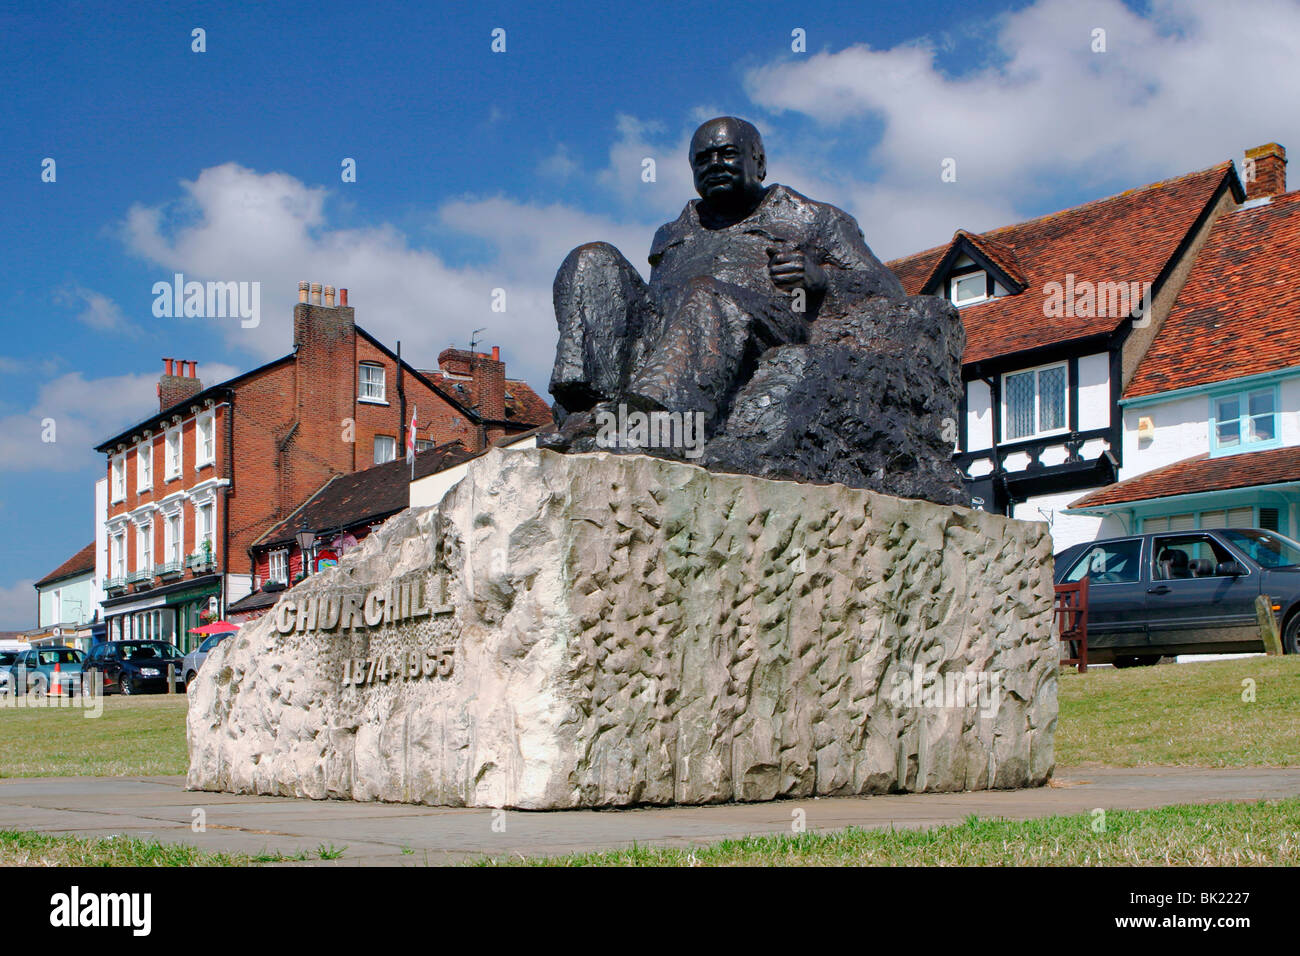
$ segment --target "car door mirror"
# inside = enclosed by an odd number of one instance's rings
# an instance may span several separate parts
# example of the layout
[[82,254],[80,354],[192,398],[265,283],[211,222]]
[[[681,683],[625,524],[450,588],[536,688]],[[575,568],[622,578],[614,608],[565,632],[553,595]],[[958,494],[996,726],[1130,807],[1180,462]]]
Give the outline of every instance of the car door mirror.
[[1217,576],[1228,576],[1239,577],[1248,574],[1247,569],[1241,564],[1233,559],[1229,561],[1222,562],[1217,565],[1216,572]]

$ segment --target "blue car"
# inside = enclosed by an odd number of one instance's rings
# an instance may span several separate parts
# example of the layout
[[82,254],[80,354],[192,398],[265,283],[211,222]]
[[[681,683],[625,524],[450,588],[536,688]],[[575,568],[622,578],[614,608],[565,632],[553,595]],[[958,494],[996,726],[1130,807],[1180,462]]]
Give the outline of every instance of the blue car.
[[1277,533],[1258,529],[1205,529],[1197,531],[1152,533],[1080,543],[1056,555],[1055,578],[1058,584],[1088,579],[1088,662],[1111,662],[1120,667],[1153,664],[1166,655],[1263,651],[1255,599],[1267,594],[1279,621],[1285,653],[1300,653],[1300,544]]
[[43,646],[17,652],[4,652],[0,658],[0,695],[25,695],[31,693],[41,696],[51,692],[72,695],[82,693],[82,666],[85,656],[79,649],[62,646]]

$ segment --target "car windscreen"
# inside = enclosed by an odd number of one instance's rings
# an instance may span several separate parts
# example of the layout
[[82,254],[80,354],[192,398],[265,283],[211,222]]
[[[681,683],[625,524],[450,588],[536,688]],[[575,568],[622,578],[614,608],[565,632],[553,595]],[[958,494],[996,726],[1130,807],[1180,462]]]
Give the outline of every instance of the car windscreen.
[[79,663],[84,659],[81,651],[71,648],[46,648],[38,651],[40,665],[46,665]]
[[18,652],[8,651],[0,652],[0,666],[6,666],[14,663],[17,659],[19,655]]
[[1266,569],[1300,566],[1300,546],[1291,540],[1270,532],[1255,530],[1225,530],[1217,533],[1247,555],[1255,563]]
[[162,642],[118,642],[114,645],[120,653],[123,660],[137,661],[178,657],[182,656],[178,648],[174,645]]

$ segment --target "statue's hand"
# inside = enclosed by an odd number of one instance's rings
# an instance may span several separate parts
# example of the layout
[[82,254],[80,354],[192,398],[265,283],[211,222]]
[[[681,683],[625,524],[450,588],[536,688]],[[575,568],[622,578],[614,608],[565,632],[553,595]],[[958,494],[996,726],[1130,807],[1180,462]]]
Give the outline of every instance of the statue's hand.
[[785,291],[800,287],[813,294],[824,292],[827,284],[825,272],[815,260],[798,249],[784,249],[768,248],[769,261],[768,268],[770,279],[777,287]]

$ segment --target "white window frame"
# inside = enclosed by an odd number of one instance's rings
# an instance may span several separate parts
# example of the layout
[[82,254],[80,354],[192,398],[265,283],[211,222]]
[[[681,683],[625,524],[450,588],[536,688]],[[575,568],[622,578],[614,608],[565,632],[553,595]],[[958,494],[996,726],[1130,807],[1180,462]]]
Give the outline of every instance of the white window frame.
[[[980,270],[950,277],[950,299],[954,305],[959,307],[977,303],[988,299],[988,274],[986,270]],[[958,284],[977,278],[981,281],[981,291],[979,295],[963,299],[959,299],[957,295]]]
[[[137,493],[152,489],[153,462],[152,454],[153,446],[151,438],[138,445],[136,451],[137,477]],[[142,455],[147,455],[147,464]]]
[[[1044,437],[1069,433],[1070,409],[1070,390],[1068,362],[1062,361],[1004,373],[1001,378],[1000,410],[1001,416],[1000,441],[1004,444],[1026,441]],[[1009,420],[1007,396],[1007,378],[1028,373],[1034,373],[1034,430],[1028,434],[1012,437],[1006,433]],[[1041,398],[1040,377],[1042,372],[1058,368],[1063,371],[1063,401],[1064,425],[1056,428],[1044,429],[1040,428],[1042,403]]]
[[433,449],[435,445],[434,441],[430,439],[420,439],[416,438],[416,453],[418,454]]
[[[374,464],[378,465],[390,462],[396,460],[397,456],[397,445],[396,438],[392,436],[382,435],[376,435],[374,438]],[[381,440],[391,443],[392,455],[381,460],[379,456],[379,449]]]
[[183,431],[181,425],[177,425],[166,430],[164,439],[165,455],[165,480],[171,480],[182,476],[183,466]]
[[110,577],[116,580],[124,580],[127,574],[126,567],[126,536],[125,529],[120,529],[113,532],[110,537],[110,566],[111,572]]
[[215,430],[215,414],[211,409],[199,414],[196,418],[196,458],[195,469],[214,464],[216,439]]
[[170,564],[183,564],[184,558],[183,549],[184,531],[183,510],[178,510],[164,515],[164,561],[159,563]]
[[148,519],[137,525],[137,571],[147,571],[152,573],[154,569],[153,556],[153,529],[152,520]]
[[[374,362],[360,362],[358,376],[358,401],[375,404],[388,404],[386,397],[386,369],[384,365]],[[365,375],[367,369],[378,370],[378,394],[367,394],[368,390],[373,392],[375,383],[373,380],[368,381]]]
[[215,500],[195,504],[196,518],[196,532],[195,553],[202,551],[204,541],[210,541],[215,554],[215,523],[216,519]]
[[[1209,433],[1211,457],[1227,456],[1249,451],[1274,449],[1282,445],[1281,433],[1282,417],[1280,390],[1274,383],[1257,387],[1241,389],[1237,391],[1221,391],[1210,395],[1210,426]],[[1272,418],[1274,435],[1271,439],[1250,439],[1249,435],[1255,416],[1250,413],[1250,400],[1253,396],[1265,393],[1270,394],[1273,410],[1268,416]],[[1219,429],[1223,423],[1219,418],[1219,403],[1228,400],[1237,400],[1240,414],[1234,419],[1228,420],[1237,422],[1237,441],[1227,444],[1220,442]]]
[[124,452],[110,457],[110,469],[112,492],[112,501],[116,503],[125,499],[126,479],[126,456]]
[[289,584],[289,549],[282,548],[270,551],[268,557],[268,581]]

